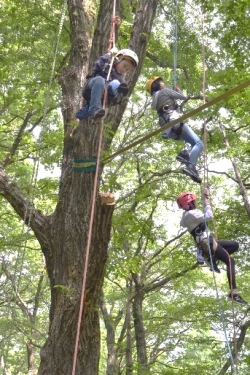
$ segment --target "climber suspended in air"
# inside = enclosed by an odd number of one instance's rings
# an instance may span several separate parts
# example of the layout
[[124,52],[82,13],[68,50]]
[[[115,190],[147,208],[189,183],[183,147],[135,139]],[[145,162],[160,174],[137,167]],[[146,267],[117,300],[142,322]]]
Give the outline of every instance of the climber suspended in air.
[[[91,74],[87,76],[87,81],[82,91],[82,95],[86,102],[84,106],[78,111],[76,115],[78,119],[83,120],[89,117],[93,119],[101,118],[105,116],[105,110],[103,107],[103,94],[106,82],[107,82],[108,105],[115,105],[120,104],[127,95],[129,90],[127,84],[124,79],[125,74],[130,70],[134,69],[138,65],[139,59],[135,52],[130,49],[123,49],[118,52],[115,48],[104,55],[100,56],[95,62],[93,70]],[[106,81],[108,76],[110,70],[109,81]],[[115,57],[112,59],[113,53]]]
[[210,231],[207,225],[207,222],[213,220],[213,213],[209,199],[209,189],[204,187],[202,197],[204,205],[204,212],[197,208],[196,203],[196,198],[195,194],[188,192],[181,193],[177,198],[178,207],[184,210],[180,225],[188,230],[191,234],[201,254],[199,254],[199,263],[202,263],[201,258],[202,257],[210,262],[212,269],[216,272],[220,272],[215,261],[219,260],[225,264],[227,268],[227,276],[230,289],[228,296],[229,299],[242,304],[248,304],[242,298],[238,292],[236,285],[235,274],[235,261],[230,255],[239,249],[239,243],[234,240],[216,240]]
[[[172,121],[180,117],[180,111],[177,100],[186,100],[187,98],[177,86],[175,89],[168,88],[161,77],[156,77],[154,76],[149,79],[146,84],[146,90],[152,97],[152,108],[158,112],[160,126],[163,126]],[[196,169],[196,164],[201,154],[203,147],[203,143],[200,139],[187,124],[179,123],[162,132],[162,137],[165,139],[171,139],[185,141],[191,145],[191,150],[189,154],[184,148],[175,159],[186,165],[183,169],[183,173],[191,177],[194,182],[201,183],[201,180]]]

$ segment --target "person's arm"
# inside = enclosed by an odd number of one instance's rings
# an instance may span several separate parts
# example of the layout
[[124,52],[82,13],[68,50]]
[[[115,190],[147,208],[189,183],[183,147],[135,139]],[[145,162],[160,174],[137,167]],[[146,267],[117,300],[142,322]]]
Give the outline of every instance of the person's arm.
[[195,209],[185,212],[185,213],[181,221],[180,225],[184,227],[187,227],[189,231],[193,231],[191,230],[193,229],[203,222],[207,222],[213,219],[213,214],[210,206],[206,206],[204,213],[203,211],[199,209]]
[[178,88],[177,92],[176,90],[169,89],[171,88],[166,88],[167,91],[168,89],[168,94],[171,99],[178,100],[178,99],[181,100],[186,100],[187,98],[179,88]]
[[209,188],[207,187],[203,189],[202,200],[203,200],[204,212],[204,221],[208,221],[212,220],[214,216],[213,215],[212,207],[211,206],[209,196],[210,195]]
[[157,91],[153,96],[152,99],[151,108],[155,110],[157,110],[158,98],[159,92],[161,91]]
[[105,54],[105,55],[100,56],[95,62],[92,74],[94,76],[99,75],[104,77],[104,79],[107,75],[109,68],[110,60],[110,56],[109,54]]

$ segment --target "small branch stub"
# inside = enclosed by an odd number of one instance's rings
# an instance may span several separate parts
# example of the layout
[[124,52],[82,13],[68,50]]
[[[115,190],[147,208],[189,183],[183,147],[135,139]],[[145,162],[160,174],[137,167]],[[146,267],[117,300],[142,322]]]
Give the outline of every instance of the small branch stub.
[[101,205],[114,205],[115,203],[115,199],[114,194],[110,193],[100,193],[99,196],[100,194],[101,201]]

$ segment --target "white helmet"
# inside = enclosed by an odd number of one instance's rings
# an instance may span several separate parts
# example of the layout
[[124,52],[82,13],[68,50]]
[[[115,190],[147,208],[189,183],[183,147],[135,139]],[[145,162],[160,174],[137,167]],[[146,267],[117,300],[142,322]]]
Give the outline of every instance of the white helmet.
[[128,57],[130,59],[134,62],[136,66],[138,65],[139,61],[137,54],[133,51],[129,49],[122,49],[124,50],[119,50],[116,55],[116,57],[118,57],[122,55],[124,58]]

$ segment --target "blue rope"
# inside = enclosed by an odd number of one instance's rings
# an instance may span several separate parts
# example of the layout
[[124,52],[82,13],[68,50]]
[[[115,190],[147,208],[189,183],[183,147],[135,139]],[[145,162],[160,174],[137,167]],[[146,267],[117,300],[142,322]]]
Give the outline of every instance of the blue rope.
[[173,85],[175,88],[178,79],[177,70],[177,51],[178,33],[178,21],[177,23],[178,17],[178,0],[173,0],[173,10],[174,8],[173,22],[172,29],[173,29],[172,33],[173,41]]
[[[212,272],[213,272],[213,279],[215,287],[217,302],[218,300],[218,306],[223,330],[226,342],[226,343],[231,361],[233,371],[235,375],[237,375],[236,367],[234,361],[231,348],[229,342],[228,336],[226,331],[225,322],[224,324],[225,318],[222,307],[221,300],[219,296],[218,288],[215,276],[214,265],[213,267],[212,256],[212,251],[210,246],[209,235],[209,231],[206,221],[205,223],[207,238],[207,243],[209,251],[209,254]],[[205,207],[203,199],[202,198],[203,203],[204,221],[205,219]]]

